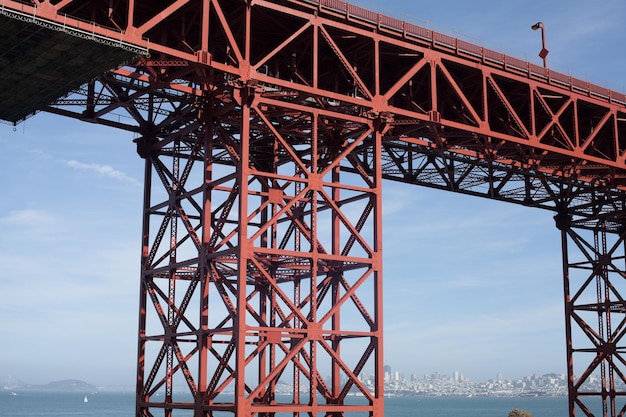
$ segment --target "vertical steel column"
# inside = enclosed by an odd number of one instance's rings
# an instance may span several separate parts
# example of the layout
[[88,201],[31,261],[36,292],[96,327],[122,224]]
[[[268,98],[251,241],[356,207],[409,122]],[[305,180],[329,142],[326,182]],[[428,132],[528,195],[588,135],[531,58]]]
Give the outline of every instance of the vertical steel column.
[[622,220],[616,217],[574,220],[566,214],[562,213],[555,216],[557,227],[561,230],[563,262],[569,403],[569,416],[573,417],[578,411],[587,416],[617,417],[626,415],[626,343],[624,336],[626,329],[626,284],[624,279],[626,275],[624,235],[625,231]]
[[[204,299],[206,288],[202,283],[206,274],[204,259],[203,210],[205,168],[202,162],[205,137],[195,125],[184,132],[180,131],[159,138],[147,136],[137,139],[138,153],[146,160],[144,201],[138,349],[137,416],[163,415],[167,417],[181,415],[192,415],[193,411],[181,414],[181,409],[195,410],[195,415],[202,415],[204,396],[199,390],[198,381],[204,383],[206,376],[195,371],[206,362],[206,346],[203,338],[206,331],[206,303]],[[190,190],[186,189],[189,178],[200,178]],[[160,182],[154,183],[153,178],[158,178]]]
[[144,392],[146,359],[145,355],[146,341],[147,305],[147,294],[145,282],[147,261],[150,249],[150,217],[147,210],[150,204],[151,197],[152,177],[152,167],[149,159],[145,158],[144,167],[144,191],[142,221],[142,240],[141,263],[141,276],[139,292],[139,307],[138,342],[136,392],[136,407],[135,414],[137,417],[146,415],[145,403],[150,399]]

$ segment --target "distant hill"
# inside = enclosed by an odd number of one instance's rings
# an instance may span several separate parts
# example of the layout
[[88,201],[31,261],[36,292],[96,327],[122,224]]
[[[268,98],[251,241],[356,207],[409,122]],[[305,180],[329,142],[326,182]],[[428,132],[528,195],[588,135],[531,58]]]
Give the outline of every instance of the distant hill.
[[57,391],[58,392],[93,392],[97,391],[97,387],[93,385],[80,380],[73,380],[68,380],[56,381],[43,385],[27,385],[27,384],[15,387],[16,389],[25,390]]
[[65,380],[61,381],[57,381],[51,382],[44,386],[43,387],[48,390],[63,391],[74,391],[89,392],[93,392],[97,390],[96,386],[85,382],[80,380]]

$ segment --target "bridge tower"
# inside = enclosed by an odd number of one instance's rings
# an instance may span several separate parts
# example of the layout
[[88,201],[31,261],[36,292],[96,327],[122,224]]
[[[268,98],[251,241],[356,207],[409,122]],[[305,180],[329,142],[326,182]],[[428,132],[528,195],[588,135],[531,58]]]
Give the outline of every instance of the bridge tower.
[[555,216],[556,224],[561,233],[563,265],[566,347],[568,371],[568,405],[570,417],[582,413],[586,416],[622,416],[626,411],[626,391],[624,369],[626,346],[624,339],[626,328],[626,285],[623,280],[626,275],[626,246],[624,241],[626,230],[621,210],[610,215],[576,220],[562,212]]
[[275,413],[338,416],[354,412],[383,415],[382,351],[381,194],[380,144],[385,126],[380,120],[291,105],[283,107],[253,83],[221,82],[207,86],[204,96],[178,105],[178,119],[164,119],[158,135],[145,134],[136,140],[138,151],[146,163],[137,391],[137,416],[152,415],[161,408],[166,416],[210,414],[221,410],[233,415],[271,415]]

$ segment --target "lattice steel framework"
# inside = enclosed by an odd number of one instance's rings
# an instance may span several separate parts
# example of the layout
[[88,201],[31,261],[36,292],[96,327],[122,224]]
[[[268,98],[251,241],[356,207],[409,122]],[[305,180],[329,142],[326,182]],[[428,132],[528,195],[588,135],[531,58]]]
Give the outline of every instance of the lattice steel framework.
[[623,222],[613,222],[614,217],[574,222],[570,216],[563,213],[555,215],[555,219],[562,236],[564,286],[568,364],[569,408],[571,416],[578,412],[586,416],[602,415],[607,416],[623,416],[626,411],[626,377],[624,373],[626,346],[623,340],[626,329],[626,311],[624,275],[626,256],[624,241],[626,231]]
[[[624,415],[623,313],[623,225],[626,136],[626,96],[432,31],[334,0],[224,0],[112,1],[64,0],[31,2],[2,0],[9,11],[72,27],[84,20],[93,21],[93,34],[115,29],[124,42],[150,50],[150,54],[98,78],[45,110],[135,132],[138,152],[146,164],[137,395],[137,415],[209,415],[220,410],[234,415],[302,414],[330,416],[362,411],[379,417],[383,412],[381,253],[381,179],[427,186],[556,211],[563,247],[570,413]],[[349,392],[362,393],[359,405],[346,401]],[[373,380],[358,377],[364,372],[373,372]],[[588,405],[597,399],[602,411]],[[601,390],[592,384],[597,375]]]
[[[146,159],[146,193],[144,209],[144,246],[139,356],[138,415],[147,415],[160,407],[170,416],[177,409],[193,408],[194,415],[206,415],[218,410],[238,415],[265,415],[282,412],[336,415],[359,411],[380,415],[382,411],[382,383],[366,384],[358,378],[363,371],[382,373],[382,342],[380,230],[381,226],[381,171],[375,162],[382,159],[371,150],[380,149],[382,134],[368,118],[335,115],[318,109],[289,109],[266,105],[260,89],[236,83],[228,88],[229,100],[213,99],[225,91],[213,89],[201,107],[189,106],[189,124],[177,125],[169,136],[158,138],[144,136],[137,140],[140,154]],[[354,391],[364,395],[358,405],[346,402],[346,396]],[[149,318],[157,316],[160,322],[148,323]],[[361,165],[375,168],[366,172]],[[154,395],[164,390],[164,398]]]

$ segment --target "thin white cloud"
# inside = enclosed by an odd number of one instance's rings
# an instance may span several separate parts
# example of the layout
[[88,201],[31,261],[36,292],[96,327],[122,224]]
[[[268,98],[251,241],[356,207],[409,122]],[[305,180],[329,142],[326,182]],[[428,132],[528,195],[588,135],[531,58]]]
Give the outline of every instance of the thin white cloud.
[[413,339],[422,343],[426,340],[445,340],[462,338],[467,343],[481,344],[480,340],[488,335],[496,335],[500,338],[504,335],[515,335],[519,336],[550,331],[558,332],[562,330],[561,320],[563,316],[562,307],[558,302],[552,302],[531,309],[517,308],[510,311],[485,312],[478,314],[470,314],[466,312],[458,315],[454,321],[435,321],[426,319],[422,316],[408,320],[389,323],[386,328],[388,339],[392,340],[398,337],[408,339]]
[[0,224],[14,226],[22,226],[48,224],[55,223],[54,216],[44,210],[30,209],[25,209],[13,211],[4,216],[0,217]]
[[385,351],[391,366],[422,372],[426,369],[442,371],[449,367],[461,371],[472,379],[480,380],[500,369],[511,375],[525,375],[527,369],[542,372],[564,372],[563,365],[560,360],[565,343],[563,337],[563,305],[555,300],[530,308],[521,307],[508,311],[496,310],[473,314],[467,311],[459,311],[454,320],[421,314],[408,314],[405,320],[392,321],[386,320],[385,327]]
[[74,169],[95,173],[102,176],[134,185],[135,186],[143,186],[142,182],[123,172],[109,165],[94,163],[87,163],[72,159],[68,160],[56,158],[51,154],[40,149],[30,149],[26,151],[35,157],[41,160],[53,161]]
[[0,240],[0,246],[4,251],[12,253],[18,253],[20,244],[31,242],[35,240],[38,242],[49,242],[58,238],[59,231],[63,229],[64,221],[54,214],[48,211],[30,208],[9,211],[7,214],[0,213],[0,226],[2,229],[4,239]]
[[117,170],[109,165],[105,165],[94,163],[85,163],[74,160],[59,160],[67,166],[80,170],[94,172],[100,175],[105,176],[117,180],[123,181],[134,185],[141,186],[141,182],[130,176],[121,171]]
[[596,3],[588,2],[581,6],[583,11],[579,9],[573,10],[563,10],[555,11],[553,17],[559,27],[560,31],[554,34],[555,41],[566,43],[571,45],[576,41],[583,41],[592,37],[603,36],[608,32],[612,30],[621,28],[621,15],[620,10],[623,6],[608,2]]
[[27,153],[32,155],[37,158],[44,160],[54,160],[54,158],[49,153],[45,152],[40,149],[27,149],[26,151]]

